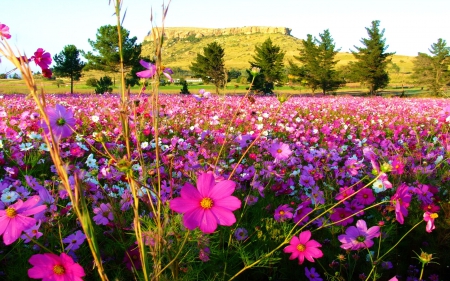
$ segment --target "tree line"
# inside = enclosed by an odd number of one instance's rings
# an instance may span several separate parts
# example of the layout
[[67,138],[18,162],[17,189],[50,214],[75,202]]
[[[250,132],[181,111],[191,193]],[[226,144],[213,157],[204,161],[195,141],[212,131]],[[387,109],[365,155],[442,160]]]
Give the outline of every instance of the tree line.
[[[347,82],[359,82],[367,87],[369,93],[373,95],[389,84],[388,66],[394,67],[391,61],[394,54],[386,51],[388,46],[384,37],[384,29],[380,29],[380,21],[372,21],[371,26],[366,28],[368,37],[360,40],[361,46],[354,46],[355,50],[351,51],[355,59],[342,69],[336,69],[337,61],[335,57],[339,51],[328,29],[319,34],[317,38],[309,34],[302,42],[302,47],[286,67],[284,63],[285,52],[269,38],[261,44],[255,46],[255,50],[246,72],[253,91],[271,94],[277,85],[281,85],[289,79],[298,82],[307,87],[313,92],[332,93]],[[88,40],[93,50],[89,52],[80,51],[73,45],[66,45],[62,52],[54,56],[55,65],[53,69],[55,76],[71,78],[71,92],[73,92],[73,82],[80,79],[83,70],[100,70],[113,73],[119,72],[120,59],[118,49],[118,31],[117,26],[106,25],[99,28],[96,35],[96,40]],[[428,87],[433,94],[438,96],[443,94],[445,87],[450,86],[450,48],[446,46],[446,41],[440,38],[429,49],[430,54],[421,53],[414,59],[413,76],[417,84]],[[229,81],[230,77],[237,78],[242,74],[237,70],[226,71],[224,59],[225,51],[219,43],[214,42],[204,47],[202,53],[197,53],[196,57],[189,67],[192,73],[207,83],[215,84],[216,94]],[[141,44],[137,44],[137,37],[129,38],[129,31],[121,27],[121,35],[123,39],[123,50],[124,68],[127,73],[126,80],[126,86],[133,86],[139,83],[139,78],[134,74],[142,68],[139,63],[140,59],[152,60],[141,56]],[[100,92],[108,89],[112,81],[105,78],[90,83],[98,88]],[[252,69],[259,69],[257,75],[252,75]],[[81,61],[80,55],[84,56],[87,62]]]

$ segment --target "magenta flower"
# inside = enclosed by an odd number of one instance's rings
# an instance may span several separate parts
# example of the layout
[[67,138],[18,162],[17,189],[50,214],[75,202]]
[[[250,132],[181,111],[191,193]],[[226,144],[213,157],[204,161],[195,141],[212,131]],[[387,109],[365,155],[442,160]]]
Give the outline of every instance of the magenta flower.
[[291,149],[290,149],[288,144],[286,144],[279,142],[281,143],[273,143],[269,149],[269,151],[275,159],[276,160],[284,160],[289,158],[292,153]]
[[308,269],[306,266],[305,268],[305,275],[309,280],[310,281],[322,281],[324,280],[320,277],[319,272],[318,274],[313,266],[311,269]]
[[299,260],[299,264],[303,264],[305,257],[309,262],[314,262],[314,258],[319,258],[323,256],[323,252],[318,248],[323,245],[314,240],[310,240],[311,236],[311,233],[308,229],[307,231],[301,232],[297,238],[297,236],[293,236],[290,242],[290,246],[285,247],[283,251],[286,253],[291,253],[290,260],[298,258]]
[[94,222],[98,225],[106,225],[111,221],[115,218],[114,217],[111,209],[112,209],[110,204],[108,202],[107,204],[101,203],[100,207],[96,208],[95,207],[93,211],[95,215],[96,214],[93,218]]
[[183,223],[186,228],[192,230],[198,227],[203,233],[213,233],[216,229],[218,225],[230,226],[237,221],[232,211],[241,208],[241,202],[237,197],[231,196],[235,189],[235,182],[228,180],[219,181],[216,185],[214,177],[211,173],[202,173],[197,180],[197,188],[187,182],[181,189],[181,197],[170,200],[170,207],[173,211],[184,214],[183,219]]
[[353,250],[357,250],[365,248],[370,248],[374,242],[370,240],[380,235],[380,226],[374,226],[368,229],[365,220],[358,220],[355,226],[349,226],[344,234],[338,236],[338,240],[342,243],[341,248],[348,250],[348,249]]
[[407,185],[403,183],[397,188],[397,189],[395,194],[391,197],[391,201],[395,208],[396,220],[401,224],[405,223],[404,222],[404,217],[408,215],[408,211],[407,209],[409,206],[411,199],[411,194]]
[[11,36],[9,32],[9,27],[7,25],[3,24],[0,23],[0,38],[4,38],[9,39]]
[[82,281],[82,279],[85,275],[84,269],[77,263],[75,263],[71,257],[63,252],[60,256],[52,253],[45,253],[43,254],[38,254],[34,255],[29,259],[29,263],[34,266],[28,270],[28,277],[35,279],[42,279],[42,281]]
[[425,221],[427,222],[426,229],[427,232],[430,233],[435,229],[434,220],[439,217],[437,213],[433,213],[426,211],[423,216],[424,220]]
[[[71,110],[66,109],[64,106],[58,104],[53,108],[47,107],[46,110],[49,120],[52,131],[57,140],[71,136],[73,133],[73,129],[75,125],[76,121]],[[41,126],[44,130],[46,134],[49,134],[49,129],[46,123],[41,119]]]
[[165,67],[163,70],[163,74],[172,84],[173,80],[171,76],[172,73],[173,75],[173,72],[171,68]]
[[363,189],[359,191],[355,197],[356,200],[361,204],[366,206],[372,204],[376,199],[374,195],[372,190],[368,188],[363,188]]
[[6,210],[0,210],[0,235],[3,234],[3,241],[6,245],[10,245],[20,237],[22,231],[30,229],[36,225],[36,219],[29,217],[46,209],[47,207],[44,205],[35,206],[40,202],[40,196],[34,196],[29,198],[25,203],[20,199],[15,203],[6,208]]
[[152,78],[156,73],[156,65],[153,64],[145,61],[144,60],[140,60],[140,64],[147,70],[141,71],[136,73],[137,76],[141,78]]
[[62,240],[64,242],[62,243],[68,244],[65,249],[66,251],[70,251],[70,250],[74,251],[78,249],[79,249],[80,245],[83,243],[86,238],[85,234],[81,231],[79,230],[74,233],[68,236]]
[[354,214],[345,208],[335,208],[333,213],[330,216],[330,220],[336,224],[337,225],[345,226],[353,222],[353,217],[350,217]]
[[288,203],[283,205],[280,205],[275,211],[274,218],[276,221],[281,222],[288,220],[286,219],[291,219],[293,216],[293,208],[289,207]]
[[52,63],[52,59],[50,53],[46,52],[41,48],[38,48],[36,52],[35,51],[34,56],[31,57],[30,60],[34,61],[42,70],[47,69],[49,69],[49,65]]

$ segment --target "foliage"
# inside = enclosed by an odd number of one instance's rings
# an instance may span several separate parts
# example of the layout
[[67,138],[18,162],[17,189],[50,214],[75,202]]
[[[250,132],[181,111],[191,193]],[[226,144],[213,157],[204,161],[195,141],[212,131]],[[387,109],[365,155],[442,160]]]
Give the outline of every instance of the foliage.
[[217,95],[219,92],[219,88],[223,86],[225,82],[224,54],[224,50],[217,41],[212,43],[203,48],[203,55],[198,53],[195,61],[191,64],[190,68],[194,75],[200,77],[204,82],[208,83],[212,82],[215,86],[215,90]]
[[233,79],[238,79],[242,75],[241,71],[235,69],[231,69],[231,70],[227,72],[227,82],[229,82]]
[[389,46],[385,44],[384,33],[384,29],[380,31],[379,26],[380,22],[376,20],[377,21],[372,21],[372,26],[366,29],[369,37],[360,39],[360,41],[365,47],[355,47],[357,51],[351,51],[357,61],[353,64],[353,70],[359,81],[367,85],[371,95],[375,94],[377,90],[384,88],[389,84],[389,76],[386,69],[391,60],[391,56],[396,53],[389,53],[385,52]]
[[[116,73],[120,71],[119,39],[117,26],[107,25],[101,27],[97,30],[96,41],[89,39],[87,40],[95,52],[83,52],[83,55],[88,61],[86,65],[86,70],[93,69]],[[137,37],[129,38],[129,31],[122,27],[120,27],[123,46],[123,61],[125,69],[129,69],[134,66],[139,65],[141,50],[141,45],[136,43]]]
[[91,77],[87,79],[85,83],[88,86],[92,87],[96,87],[98,80],[96,78],[92,77]]
[[105,77],[101,77],[95,84],[95,93],[98,94],[110,93],[112,92],[112,88],[113,82],[111,78],[112,77],[107,76],[103,76]]
[[73,95],[73,80],[78,81],[82,75],[82,71],[85,65],[86,64],[79,59],[80,51],[73,45],[66,45],[62,51],[54,56],[53,59],[56,64],[53,68],[53,71],[56,76],[65,77],[70,77],[71,92]]
[[7,75],[5,73],[1,73],[0,75],[0,79],[7,79]]
[[182,87],[180,93],[183,94],[190,94],[190,92],[188,88],[188,84],[186,80],[184,79],[180,79],[180,84]]
[[302,40],[303,48],[299,50],[300,54],[301,55],[293,57],[303,64],[299,67],[292,62],[290,62],[291,70],[291,74],[297,76],[300,80],[304,80],[314,93],[317,88],[322,89],[322,93],[326,93],[338,89],[341,82],[339,75],[335,69],[337,62],[335,59],[336,54],[338,53],[339,49],[335,50],[335,45],[328,29],[321,34],[319,34],[320,40],[309,34],[307,36],[307,40]]
[[437,43],[433,43],[429,51],[433,56],[423,53],[419,53],[414,62],[414,77],[419,84],[428,86],[434,95],[438,96],[443,94],[444,88],[450,81],[450,74],[449,70],[450,62],[450,47],[447,47],[446,41],[440,38],[439,38]]
[[[275,84],[281,83],[285,80],[284,65],[283,61],[285,53],[281,51],[279,46],[273,44],[270,38],[269,38],[259,46],[255,46],[255,55],[253,55],[253,61],[249,62],[251,66],[250,68],[256,67],[260,69],[260,73],[255,78],[252,86],[252,90],[259,91],[268,94],[272,94]],[[247,70],[249,82],[252,78],[250,70]]]

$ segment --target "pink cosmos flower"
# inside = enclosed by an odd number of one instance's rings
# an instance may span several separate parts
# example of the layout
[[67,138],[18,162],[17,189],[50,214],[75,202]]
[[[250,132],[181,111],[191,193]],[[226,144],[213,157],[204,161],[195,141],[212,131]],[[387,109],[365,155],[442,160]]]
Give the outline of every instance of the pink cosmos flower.
[[341,248],[348,250],[348,249],[353,250],[357,250],[365,248],[370,248],[375,243],[371,239],[380,235],[380,226],[374,226],[368,229],[365,220],[358,220],[355,226],[349,226],[344,234],[338,236],[338,240],[342,243]]
[[345,208],[335,208],[333,213],[330,216],[330,220],[336,224],[337,225],[345,226],[353,222],[353,217],[350,217],[354,214]]
[[[73,129],[75,125],[76,121],[71,110],[66,109],[63,105],[56,104],[55,108],[46,107],[46,110],[49,120],[52,131],[57,140],[71,136],[73,133]],[[41,119],[41,126],[44,130],[46,134],[49,134],[49,130],[47,124]]]
[[283,251],[286,253],[291,253],[290,260],[298,258],[299,260],[299,264],[303,264],[305,257],[309,262],[314,262],[314,258],[319,258],[323,256],[323,252],[318,248],[323,245],[314,240],[310,240],[311,236],[311,233],[308,229],[307,231],[301,232],[297,238],[297,236],[293,236],[290,242],[290,246],[285,247]]
[[230,226],[237,221],[232,211],[241,208],[241,202],[237,197],[231,196],[235,189],[235,182],[228,180],[224,180],[216,184],[214,177],[211,173],[202,173],[197,180],[197,188],[187,182],[181,189],[181,196],[170,201],[170,207],[173,211],[184,214],[183,219],[183,223],[186,228],[192,230],[198,227],[203,233],[213,233],[216,229],[218,225]]
[[37,225],[34,226],[24,231],[26,233],[21,236],[21,239],[25,240],[24,241],[24,243],[28,243],[32,240],[29,238],[33,238],[37,239],[39,238],[44,234],[41,232],[39,232],[39,229],[41,224],[41,220],[39,220]]
[[279,142],[281,143],[273,143],[269,149],[269,151],[275,159],[276,160],[284,160],[288,158],[289,158],[292,153],[291,149],[290,149],[288,144],[286,144]]
[[28,270],[28,277],[35,279],[42,279],[42,281],[82,281],[82,279],[85,275],[84,269],[77,263],[75,263],[71,257],[63,252],[60,256],[52,253],[45,253],[43,254],[38,254],[34,255],[29,259],[29,263],[34,266]]
[[49,69],[49,65],[52,63],[52,59],[50,53],[46,52],[41,48],[38,48],[36,52],[35,51],[34,56],[31,57],[30,60],[34,61],[42,70],[47,69]]
[[293,208],[289,207],[288,203],[283,205],[281,205],[275,210],[274,219],[277,221],[282,222],[292,218],[293,216],[293,212],[292,214]]
[[427,232],[430,233],[435,229],[434,220],[439,217],[437,213],[433,213],[426,211],[423,216],[424,220],[425,221],[427,222],[426,229]]
[[395,208],[396,220],[401,224],[405,223],[404,222],[404,217],[408,215],[408,209],[411,199],[411,194],[407,185],[403,183],[397,188],[397,189],[396,193],[391,197],[391,201]]
[[359,203],[366,206],[372,204],[376,199],[373,193],[372,189],[367,188],[363,188],[363,189],[359,191],[355,197],[356,201],[357,199]]
[[0,235],[3,234],[3,241],[6,245],[10,245],[20,237],[22,231],[27,230],[31,228],[36,225],[36,219],[29,217],[46,209],[47,207],[44,205],[35,206],[40,202],[40,196],[34,196],[29,198],[25,203],[20,199],[15,203],[6,208],[6,210],[0,210]]
[[141,78],[152,78],[156,73],[156,65],[153,64],[145,61],[144,60],[140,60],[140,64],[147,70],[141,71],[136,73],[137,76]]
[[98,225],[106,225],[111,221],[115,218],[114,217],[111,209],[112,209],[111,205],[108,203],[107,204],[101,203],[100,207],[96,208],[93,209],[94,214],[96,214],[93,218],[94,222]]
[[3,24],[0,23],[0,38],[4,39],[2,38],[10,39],[11,36],[9,32],[9,27],[7,25]]

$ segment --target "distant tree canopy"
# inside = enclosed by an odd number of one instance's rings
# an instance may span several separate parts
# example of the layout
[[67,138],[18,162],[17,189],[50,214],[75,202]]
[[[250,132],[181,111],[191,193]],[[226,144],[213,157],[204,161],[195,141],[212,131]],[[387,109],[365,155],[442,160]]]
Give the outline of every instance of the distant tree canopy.
[[[285,53],[281,49],[279,46],[273,44],[270,37],[259,46],[255,46],[255,54],[253,57],[253,61],[250,61],[251,68],[255,67],[260,69],[260,74],[256,76],[253,82],[252,90],[261,91],[267,94],[273,93],[273,90],[276,83],[281,83],[285,80],[284,64],[283,62]],[[253,80],[250,70],[247,70],[249,81]]]
[[303,48],[299,50],[300,54],[301,55],[293,57],[303,65],[299,66],[290,61],[290,73],[297,77],[311,88],[314,93],[317,88],[321,89],[323,93],[334,91],[338,88],[341,83],[341,80],[335,68],[338,61],[334,60],[335,57],[339,50],[340,49],[335,49],[334,41],[329,32],[329,30],[325,30],[322,34],[319,34],[320,39],[314,38],[309,33],[307,36],[307,40],[302,40]]
[[352,69],[359,81],[367,85],[369,89],[370,94],[375,94],[377,90],[384,88],[389,84],[389,76],[386,70],[387,66],[391,61],[391,56],[396,53],[387,53],[385,52],[388,47],[385,43],[385,39],[383,37],[384,33],[384,29],[380,31],[379,27],[380,21],[372,21],[372,25],[370,28],[366,28],[369,38],[362,38],[360,41],[365,47],[355,47],[357,51],[352,51],[352,52],[357,62],[352,63]]
[[203,55],[198,53],[195,61],[191,64],[190,68],[194,75],[200,77],[204,81],[208,83],[212,82],[215,86],[216,93],[219,93],[219,88],[225,84],[225,78],[224,55],[224,50],[218,42],[214,42],[209,44],[203,48]]
[[[97,30],[96,41],[89,39],[87,40],[95,52],[82,53],[83,55],[88,61],[86,65],[86,70],[102,70],[102,71],[115,73],[120,72],[119,35],[117,27],[118,26],[106,25],[101,27]],[[126,72],[130,70],[134,67],[137,69],[139,63],[141,52],[141,44],[136,44],[137,37],[129,38],[129,31],[121,27],[121,32],[124,68]]]
[[430,89],[433,94],[438,96],[443,94],[444,86],[450,82],[450,73],[448,69],[450,65],[450,49],[447,45],[445,40],[439,38],[437,43],[433,43],[429,51],[433,56],[419,52],[414,62],[413,75],[417,83],[424,85],[430,88]]
[[73,81],[77,81],[80,79],[85,63],[80,60],[80,51],[73,45],[66,45],[62,51],[54,56],[53,59],[56,65],[53,67],[53,71],[56,76],[65,77],[69,77],[71,86],[71,95],[73,92]]

